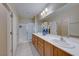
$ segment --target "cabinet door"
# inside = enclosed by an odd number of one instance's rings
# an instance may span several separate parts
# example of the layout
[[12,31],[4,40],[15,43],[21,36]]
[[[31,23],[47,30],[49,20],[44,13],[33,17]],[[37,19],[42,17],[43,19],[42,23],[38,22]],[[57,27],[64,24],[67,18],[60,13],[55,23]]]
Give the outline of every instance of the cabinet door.
[[35,35],[34,41],[35,40],[34,44],[35,42],[35,46],[37,49],[37,38]]
[[58,48],[57,54],[58,53],[57,55],[59,56],[63,56],[63,51]]
[[43,56],[44,54],[44,41],[42,39],[38,38],[38,50],[39,54]]
[[44,47],[45,51],[45,56],[50,56],[51,54],[51,44],[50,44],[47,42],[45,42],[45,47],[44,45],[45,49]]
[[44,54],[43,46],[40,45],[42,44],[38,42],[38,51],[41,56],[45,55]]
[[49,47],[51,48],[50,51],[50,56],[53,56],[54,54],[53,50],[54,52],[54,46],[52,45]]
[[53,55],[56,56],[58,55],[58,48],[54,46],[53,47]]

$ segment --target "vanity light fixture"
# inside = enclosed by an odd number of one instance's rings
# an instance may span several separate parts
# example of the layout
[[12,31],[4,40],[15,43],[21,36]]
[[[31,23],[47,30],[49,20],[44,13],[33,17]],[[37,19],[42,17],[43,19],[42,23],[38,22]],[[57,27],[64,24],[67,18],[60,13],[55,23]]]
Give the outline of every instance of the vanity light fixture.
[[45,11],[44,10],[41,14],[43,17],[45,15]]
[[45,16],[47,14],[48,10],[48,8],[45,8],[45,10],[41,12],[41,16]]

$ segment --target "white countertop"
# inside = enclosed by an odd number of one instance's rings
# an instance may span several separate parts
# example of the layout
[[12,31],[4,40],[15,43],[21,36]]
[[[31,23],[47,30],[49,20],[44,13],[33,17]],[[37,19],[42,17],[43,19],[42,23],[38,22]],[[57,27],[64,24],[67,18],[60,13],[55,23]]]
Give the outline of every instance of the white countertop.
[[68,42],[69,42],[74,45],[74,48],[69,48],[60,46],[60,45],[53,41],[56,40],[54,39],[60,40],[60,36],[56,35],[54,35],[48,34],[44,36],[44,35],[41,34],[43,33],[32,33],[35,35],[46,41],[55,46],[63,50],[64,51],[65,51],[70,54],[75,56],[79,56],[79,38],[68,37],[70,38],[64,37],[64,39]]

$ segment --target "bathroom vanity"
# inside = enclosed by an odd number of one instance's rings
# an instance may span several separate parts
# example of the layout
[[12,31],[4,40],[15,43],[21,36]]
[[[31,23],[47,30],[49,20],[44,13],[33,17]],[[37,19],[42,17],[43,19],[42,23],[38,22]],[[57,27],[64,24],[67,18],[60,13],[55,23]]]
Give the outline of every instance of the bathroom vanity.
[[63,43],[64,44],[60,44],[63,42],[58,43],[60,42],[55,40],[59,39],[58,40],[60,39],[60,36],[54,35],[49,35],[43,36],[42,34],[34,33],[33,32],[32,38],[32,42],[35,47],[41,56],[68,56],[79,55],[78,50],[79,45],[72,42],[69,43],[71,43],[70,47],[69,44],[67,47],[67,45]]

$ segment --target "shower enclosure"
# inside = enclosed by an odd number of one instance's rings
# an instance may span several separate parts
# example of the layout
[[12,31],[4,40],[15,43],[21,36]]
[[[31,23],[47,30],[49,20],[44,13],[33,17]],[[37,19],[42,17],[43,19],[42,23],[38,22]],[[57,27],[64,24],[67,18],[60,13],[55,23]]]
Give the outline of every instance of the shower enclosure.
[[32,38],[32,33],[36,32],[35,31],[35,28],[34,23],[28,23],[26,24],[19,24],[19,43],[27,42],[31,42]]

